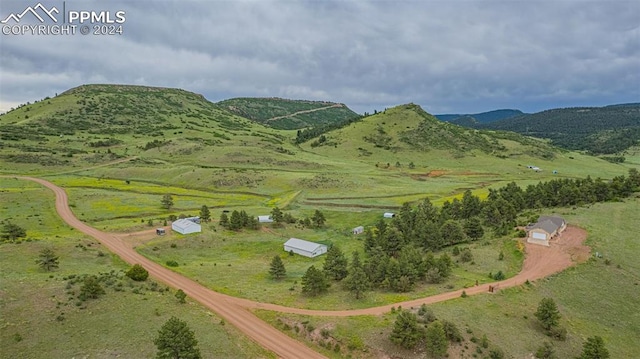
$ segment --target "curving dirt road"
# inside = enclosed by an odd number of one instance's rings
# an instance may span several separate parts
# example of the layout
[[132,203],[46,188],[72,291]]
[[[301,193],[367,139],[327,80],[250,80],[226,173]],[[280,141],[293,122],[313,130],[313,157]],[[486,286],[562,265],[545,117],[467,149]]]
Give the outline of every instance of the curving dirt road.
[[191,298],[199,302],[216,313],[227,322],[235,326],[249,337],[267,349],[272,351],[281,358],[297,359],[302,358],[327,358],[276,329],[257,317],[246,308],[242,306],[233,298],[213,291],[186,277],[167,269],[137,253],[131,246],[115,235],[103,232],[89,226],[77,219],[68,206],[68,197],[63,189],[45,180],[29,177],[15,177],[22,179],[34,181],[52,190],[56,196],[56,209],[61,218],[72,227],[95,238],[104,246],[130,264],[139,264],[149,271],[150,275],[160,281],[174,288],[180,288]]
[[[362,309],[334,311],[313,310],[287,307],[274,304],[255,302],[247,299],[237,298],[215,292],[192,280],[170,270],[142,256],[134,250],[132,244],[124,241],[122,236],[103,232],[91,227],[77,219],[68,206],[68,197],[63,189],[45,180],[31,177],[14,177],[36,182],[52,190],[56,196],[56,209],[61,218],[74,228],[93,237],[114,253],[130,264],[140,264],[147,269],[152,277],[174,288],[180,288],[190,297],[215,312],[226,321],[235,326],[259,344],[283,358],[325,358],[323,356],[264,322],[251,313],[250,309],[262,309],[306,315],[339,317],[363,315],[379,315],[390,311],[391,307],[402,306],[406,308],[439,302],[460,297],[463,289],[419,299],[377,307]],[[515,276],[503,281],[475,286],[464,289],[467,295],[471,295],[489,292],[490,285],[496,289],[521,285],[527,281],[531,281],[552,275],[588,258],[590,249],[582,245],[587,236],[586,230],[570,226],[563,233],[560,240],[553,240],[550,247],[525,243],[526,256],[522,271]]]

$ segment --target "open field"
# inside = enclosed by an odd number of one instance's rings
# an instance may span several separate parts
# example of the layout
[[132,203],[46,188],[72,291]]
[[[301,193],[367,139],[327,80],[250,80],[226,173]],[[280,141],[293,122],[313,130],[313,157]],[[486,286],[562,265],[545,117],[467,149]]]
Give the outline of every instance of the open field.
[[[78,306],[76,300],[70,299],[66,278],[73,275],[107,273],[113,271],[120,276],[129,267],[111,254],[94,240],[73,230],[60,220],[55,212],[53,194],[48,190],[32,182],[0,178],[0,216],[26,228],[29,240],[19,244],[0,244],[0,256],[3,262],[0,297],[0,358],[41,358],[86,357],[99,358],[126,357],[154,357],[156,349],[153,340],[162,325],[172,314],[185,320],[196,334],[201,351],[205,357],[270,358],[270,354],[238,332],[234,327],[220,324],[220,318],[190,301],[185,304],[179,304],[172,291],[164,291],[164,285],[156,286],[149,280],[142,285],[125,283],[122,292],[106,287],[107,294]],[[52,248],[60,258],[60,268],[50,273],[42,271],[35,263],[42,248]]]
[[[470,247],[474,256],[474,263],[456,263],[452,277],[440,284],[419,284],[412,292],[398,293],[381,290],[370,292],[362,300],[353,300],[351,294],[344,290],[339,282],[333,283],[327,294],[316,298],[309,298],[301,294],[301,278],[311,265],[322,268],[325,257],[307,258],[298,255],[290,256],[283,250],[282,244],[290,237],[302,238],[318,242],[329,242],[340,247],[349,259],[353,251],[362,252],[362,241],[351,235],[329,230],[317,231],[306,229],[287,228],[238,233],[226,231],[184,236],[177,234],[169,234],[136,247],[138,251],[149,258],[162,264],[172,260],[178,261],[179,266],[172,269],[191,278],[219,292],[248,299],[287,306],[314,309],[339,310],[371,307],[424,297],[474,285],[476,280],[482,283],[494,281],[486,276],[490,272],[502,271],[510,277],[520,271],[523,257],[512,240],[483,241],[458,247]],[[287,270],[287,277],[280,281],[270,279],[268,273],[270,260],[277,255],[281,256]],[[506,259],[499,261],[498,255],[502,249]],[[451,247],[445,251],[451,255]]]
[[[598,252],[603,254],[603,258],[595,258],[551,277],[524,286],[502,290],[495,294],[473,296],[430,305],[437,317],[455,322],[461,331],[468,327],[477,337],[486,334],[490,342],[501,348],[509,355],[515,358],[528,358],[545,340],[552,342],[560,358],[575,357],[580,351],[585,338],[596,335],[603,336],[612,358],[631,358],[640,352],[640,343],[636,340],[640,335],[640,315],[637,310],[640,267],[636,259],[640,249],[640,244],[634,234],[635,223],[640,223],[640,198],[634,198],[621,203],[596,204],[587,208],[579,208],[559,211],[570,222],[586,228],[590,234],[587,244],[592,247],[592,253]],[[358,336],[365,344],[368,350],[355,357],[378,357],[376,353],[394,345],[388,341],[388,334],[392,327],[395,316],[388,314],[381,317],[322,318],[258,311],[259,316],[282,329],[282,319],[300,323],[308,321],[316,328],[331,327],[331,335],[344,344]],[[540,300],[545,297],[552,297],[556,302],[562,315],[561,326],[568,329],[568,339],[564,342],[550,339],[543,334],[533,314]],[[289,329],[284,331],[297,338],[303,338]],[[410,353],[402,350],[403,357],[411,358]]]
[[[299,308],[332,309],[366,308],[436,294],[491,281],[486,274],[500,270],[511,277],[521,269],[523,258],[514,240],[486,237],[469,245],[474,255],[473,263],[456,263],[451,279],[440,285],[419,285],[412,293],[371,292],[357,302],[334,282],[328,294],[312,299],[300,295],[302,275],[311,264],[321,267],[325,258],[289,257],[281,246],[290,236],[339,245],[348,258],[354,250],[362,251],[362,238],[350,235],[352,227],[374,225],[384,211],[394,211],[405,202],[416,203],[428,197],[436,206],[460,196],[467,189],[484,199],[490,190],[514,181],[522,187],[555,178],[598,177],[609,179],[639,165],[639,150],[630,148],[625,164],[613,164],[588,155],[551,148],[546,141],[502,134],[478,133],[427,121],[411,105],[403,105],[326,134],[326,143],[312,147],[313,141],[294,146],[295,131],[274,130],[224,112],[190,93],[169,90],[161,101],[147,102],[151,90],[135,87],[104,94],[90,88],[33,104],[0,117],[0,173],[40,175],[65,188],[75,215],[86,223],[106,232],[128,233],[161,226],[169,215],[196,215],[203,203],[210,207],[213,222],[203,226],[204,233],[185,237],[170,233],[143,243],[134,237],[138,252],[162,265],[173,259],[180,265],[172,269],[222,293]],[[17,352],[34,358],[60,342],[69,342],[68,348],[60,348],[52,357],[154,355],[153,335],[171,313],[178,313],[196,331],[203,352],[218,357],[270,357],[228,324],[219,326],[220,318],[194,304],[178,305],[172,294],[146,286],[108,294],[85,305],[69,301],[64,276],[116,272],[128,268],[93,240],[66,226],[54,213],[51,193],[34,183],[0,178],[0,216],[28,229],[29,242],[0,245],[0,252],[7,269],[1,273],[0,310],[3,357],[16,357]],[[568,342],[554,342],[561,357],[574,357],[585,336],[602,335],[614,357],[627,358],[640,351],[634,339],[640,336],[637,308],[640,274],[636,223],[640,223],[640,200],[635,200],[560,211],[568,220],[590,231],[589,244],[605,256],[528,286],[432,305],[436,314],[489,339],[514,357],[523,359],[545,339],[531,317],[543,296],[552,296],[560,306],[569,335]],[[273,313],[258,313],[280,328],[279,317],[331,326],[344,347],[356,336],[370,352],[352,351],[355,357],[385,352],[405,357],[405,352],[396,353],[386,338],[393,317],[309,318]],[[300,219],[322,209],[328,221],[324,229],[272,228],[237,233],[224,230],[216,223],[223,210],[246,210],[251,216],[268,214],[277,205]],[[61,268],[50,276],[32,263],[44,246],[50,246],[61,255]],[[276,255],[281,255],[288,272],[286,280],[274,281],[267,277],[269,262]],[[160,207],[160,200],[167,192],[174,196],[175,206],[168,211]],[[541,172],[531,171],[526,165],[540,166]],[[374,143],[387,138],[389,146]],[[344,356],[329,350],[324,355]],[[502,250],[505,260],[496,259]]]

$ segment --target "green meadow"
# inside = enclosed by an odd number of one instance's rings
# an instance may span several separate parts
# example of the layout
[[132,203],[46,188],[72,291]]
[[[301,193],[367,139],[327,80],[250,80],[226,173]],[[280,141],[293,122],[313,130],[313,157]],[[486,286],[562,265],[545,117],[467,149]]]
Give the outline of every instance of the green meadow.
[[[553,276],[520,287],[505,289],[493,294],[478,295],[435,304],[428,306],[439,318],[454,322],[463,333],[470,332],[478,338],[484,334],[492,344],[500,348],[510,357],[521,358],[530,357],[544,341],[551,341],[559,358],[570,358],[578,355],[586,338],[595,335],[603,337],[612,358],[634,358],[640,351],[640,314],[638,310],[638,294],[640,290],[640,267],[637,260],[640,247],[635,228],[640,221],[640,197],[617,203],[608,203],[559,211],[568,221],[589,231],[588,243],[593,253],[598,252],[603,256],[589,260]],[[304,337],[287,328],[283,328],[282,319],[299,323],[310,322],[316,328],[331,328],[331,335],[345,346],[357,336],[365,343],[364,351],[357,351],[354,357],[366,357],[381,350],[398,351],[406,358],[421,357],[413,352],[399,350],[389,341],[388,336],[396,316],[389,313],[379,317],[363,316],[348,318],[318,318],[262,311],[257,311],[258,315],[290,335],[300,339]],[[567,341],[558,341],[545,336],[533,314],[540,300],[546,297],[552,297],[558,305],[561,316],[560,325],[568,330]],[[473,347],[468,334],[463,346]],[[318,343],[306,339],[320,350],[324,350]],[[467,357],[474,357],[475,352],[467,350]]]
[[[612,178],[640,165],[640,151],[636,146],[627,150],[624,164],[614,164],[584,153],[555,149],[546,141],[500,132],[475,131],[439,122],[413,104],[397,106],[324,134],[326,139],[295,144],[296,131],[272,129],[230,113],[198,95],[174,89],[98,85],[78,87],[53,98],[41,100],[0,116],[0,173],[6,175],[28,174],[49,180],[67,190],[72,210],[79,219],[106,232],[133,232],[163,226],[168,216],[197,215],[203,204],[211,209],[212,222],[204,225],[202,234],[183,236],[171,233],[138,245],[137,251],[161,264],[174,260],[180,265],[170,268],[220,292],[256,300],[304,308],[329,309],[363,308],[426,296],[489,281],[487,273],[501,271],[511,277],[520,270],[524,258],[512,238],[485,238],[467,245],[473,253],[473,263],[455,263],[452,277],[440,285],[419,285],[412,293],[371,292],[357,302],[334,282],[326,295],[311,299],[301,295],[301,277],[311,264],[321,268],[325,257],[312,259],[285,254],[282,245],[290,236],[340,246],[349,259],[352,251],[363,251],[362,238],[349,233],[355,226],[372,226],[388,211],[429,198],[436,206],[458,197],[467,190],[484,199],[492,189],[514,182],[523,187],[556,178]],[[0,220],[9,220],[27,229],[28,239],[18,244],[0,244],[0,257],[6,266],[0,275],[0,333],[2,357],[152,357],[154,333],[171,314],[180,315],[195,331],[205,357],[270,357],[266,353],[213,314],[190,302],[180,306],[172,294],[147,283],[116,291],[108,288],[106,296],[79,305],[69,299],[68,276],[120,272],[128,267],[87,237],[66,226],[55,214],[52,193],[31,182],[0,177]],[[488,339],[514,357],[528,357],[545,338],[531,315],[540,299],[551,295],[559,305],[570,338],[565,342],[553,341],[560,357],[574,357],[586,336],[602,335],[614,358],[626,358],[640,352],[636,339],[640,336],[638,311],[639,245],[634,235],[640,219],[640,201],[636,199],[560,211],[569,221],[589,230],[588,244],[604,256],[528,286],[432,305],[435,314]],[[261,316],[282,328],[278,318],[330,326],[343,347],[351,345],[355,350],[339,352],[321,349],[326,355],[364,357],[386,352],[404,358],[408,352],[397,352],[385,337],[394,317],[308,318],[261,312]],[[300,219],[320,208],[328,220],[323,229],[305,229],[294,226],[230,232],[216,224],[223,210],[244,210],[252,216],[269,214],[276,205]],[[61,257],[60,270],[44,273],[34,263],[40,250],[51,246]],[[276,254],[283,258],[288,276],[280,282],[268,278],[269,263]],[[171,209],[162,209],[161,198],[170,193],[175,201]],[[526,166],[538,166],[543,170],[537,173]]]
[[[173,291],[149,280],[141,284],[123,281],[124,285],[119,292],[112,287],[105,287],[106,295],[80,303],[70,292],[77,291],[77,287],[69,288],[68,277],[86,274],[114,273],[120,277],[129,266],[110,254],[94,240],[73,230],[60,220],[55,211],[53,193],[35,183],[8,178],[0,178],[0,218],[6,219],[27,229],[28,239],[17,244],[1,244],[0,251],[3,267],[0,277],[2,285],[0,292],[0,358],[60,358],[83,357],[105,358],[109,357],[142,358],[154,357],[156,349],[153,340],[163,323],[172,316],[177,316],[186,321],[195,334],[204,357],[267,358],[273,357],[230,326],[223,323],[220,318],[191,301],[184,304],[178,303]],[[34,262],[43,248],[51,248],[60,258],[60,268],[51,272],[45,272]]]

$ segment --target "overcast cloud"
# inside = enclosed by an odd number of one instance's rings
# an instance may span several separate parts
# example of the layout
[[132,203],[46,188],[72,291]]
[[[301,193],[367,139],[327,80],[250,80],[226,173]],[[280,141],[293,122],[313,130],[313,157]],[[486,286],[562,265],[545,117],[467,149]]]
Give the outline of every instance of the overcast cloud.
[[[501,108],[516,108],[528,112],[567,106],[593,106],[640,101],[640,1],[355,1],[84,1],[67,0],[64,8],[89,11],[122,10],[126,13],[123,35],[0,35],[0,113],[20,103],[37,100],[86,83],[111,83],[174,87],[200,93],[213,102],[234,97],[269,96],[342,102],[359,113],[410,102],[420,104],[430,113],[472,113]],[[16,2],[3,0],[0,6],[0,19],[37,4],[37,0]],[[62,1],[42,1],[45,7],[55,6],[62,11]]]

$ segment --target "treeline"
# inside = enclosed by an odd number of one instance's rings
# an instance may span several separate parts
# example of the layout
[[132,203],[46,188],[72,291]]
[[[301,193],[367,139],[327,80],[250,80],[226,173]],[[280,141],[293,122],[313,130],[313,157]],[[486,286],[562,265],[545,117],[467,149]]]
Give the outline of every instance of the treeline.
[[365,232],[364,248],[366,256],[365,271],[371,284],[376,287],[402,292],[411,290],[414,285],[421,281],[436,283],[443,281],[450,273],[451,260],[445,253],[437,260],[431,252],[441,248],[482,238],[485,232],[484,226],[489,227],[497,235],[505,235],[516,226],[517,217],[523,210],[530,209],[567,206],[609,201],[628,197],[634,192],[640,190],[640,173],[635,169],[630,169],[628,177],[618,176],[609,181],[588,178],[582,179],[558,179],[527,186],[526,190],[512,183],[496,190],[491,189],[487,199],[483,201],[468,190],[463,194],[463,198],[445,202],[441,208],[436,208],[428,198],[413,208],[406,202],[388,225],[382,218],[376,225]]
[[298,130],[294,143],[299,144],[306,142],[323,134],[330,131],[338,129],[343,128],[351,124],[361,120],[366,116],[359,116],[332,123],[330,123],[310,128]]

